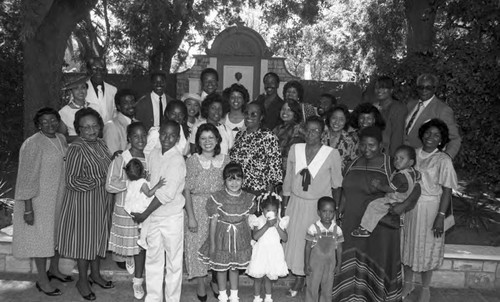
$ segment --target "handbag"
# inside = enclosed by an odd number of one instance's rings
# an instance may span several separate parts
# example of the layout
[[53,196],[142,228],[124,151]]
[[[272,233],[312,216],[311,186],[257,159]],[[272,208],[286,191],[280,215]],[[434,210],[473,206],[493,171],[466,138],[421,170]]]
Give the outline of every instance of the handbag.
[[448,231],[449,229],[455,225],[455,218],[453,212],[453,204],[451,196],[450,199],[450,211],[449,215],[446,216],[444,222],[444,232]]

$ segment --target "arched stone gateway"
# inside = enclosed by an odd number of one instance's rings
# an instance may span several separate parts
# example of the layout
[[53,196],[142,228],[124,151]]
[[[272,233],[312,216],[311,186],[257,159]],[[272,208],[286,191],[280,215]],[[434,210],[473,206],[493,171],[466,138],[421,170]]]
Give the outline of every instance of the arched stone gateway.
[[219,92],[234,83],[238,82],[244,85],[248,89],[251,99],[255,99],[259,94],[264,92],[262,81],[265,74],[271,71],[277,73],[282,81],[278,91],[281,95],[281,87],[288,81],[299,78],[290,74],[286,69],[284,62],[286,58],[278,57],[273,57],[262,36],[253,29],[243,26],[238,25],[226,29],[217,36],[212,44],[211,48],[207,50],[207,55],[195,55],[195,63],[191,69],[177,75],[177,94],[180,95],[185,92],[200,93],[200,82],[199,78],[202,70],[208,67],[216,69],[219,74]]

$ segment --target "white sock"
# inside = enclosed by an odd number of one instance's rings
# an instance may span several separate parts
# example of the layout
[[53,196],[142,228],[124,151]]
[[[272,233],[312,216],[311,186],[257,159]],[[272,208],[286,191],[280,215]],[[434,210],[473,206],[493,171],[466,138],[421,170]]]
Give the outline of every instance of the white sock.
[[266,294],[265,297],[265,299],[272,299],[272,295],[270,294]]
[[219,295],[218,297],[219,301],[226,301],[228,300],[227,291],[225,290],[221,290],[219,291]]
[[230,298],[237,298],[238,296],[238,290],[230,290]]
[[141,284],[141,285],[143,284],[143,280],[145,279],[141,278],[138,278],[134,277],[133,280],[133,284]]

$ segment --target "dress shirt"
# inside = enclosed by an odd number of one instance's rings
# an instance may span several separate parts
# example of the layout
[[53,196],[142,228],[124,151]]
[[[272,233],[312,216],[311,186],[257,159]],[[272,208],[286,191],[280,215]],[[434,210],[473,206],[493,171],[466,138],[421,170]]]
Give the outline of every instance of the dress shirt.
[[[159,97],[155,92],[151,92],[151,97],[153,112],[153,116],[154,120],[153,125],[155,127],[159,127],[160,125],[160,115]],[[164,112],[165,111],[167,103],[166,96],[165,94],[162,94],[161,98],[163,107]],[[161,114],[162,115],[165,113],[163,112]]]

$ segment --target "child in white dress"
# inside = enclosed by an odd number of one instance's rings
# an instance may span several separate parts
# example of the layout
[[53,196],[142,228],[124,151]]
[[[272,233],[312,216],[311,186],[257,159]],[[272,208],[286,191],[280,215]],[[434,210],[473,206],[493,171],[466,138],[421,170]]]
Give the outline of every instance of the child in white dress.
[[[125,211],[130,214],[135,213],[141,213],[145,211],[153,199],[155,192],[165,184],[165,181],[162,177],[155,186],[150,189],[149,185],[150,185],[146,178],[147,178],[145,169],[139,159],[133,158],[127,164],[124,168],[128,178],[127,185],[127,190],[124,207]],[[149,219],[147,219],[139,225],[140,231],[140,238],[136,244],[147,250],[147,245],[145,240],[148,230],[148,223]]]
[[246,272],[250,276],[254,278],[254,302],[261,302],[264,300],[260,297],[262,280],[264,279],[265,293],[265,302],[272,302],[272,285],[271,280],[275,280],[288,274],[288,268],[284,257],[284,253],[281,241],[286,242],[288,238],[286,230],[290,218],[286,216],[280,219],[278,211],[281,199],[277,194],[270,192],[263,195],[259,196],[258,201],[263,214],[258,217],[254,215],[249,215],[249,223],[252,229],[252,238],[256,241],[253,245],[251,260]]

